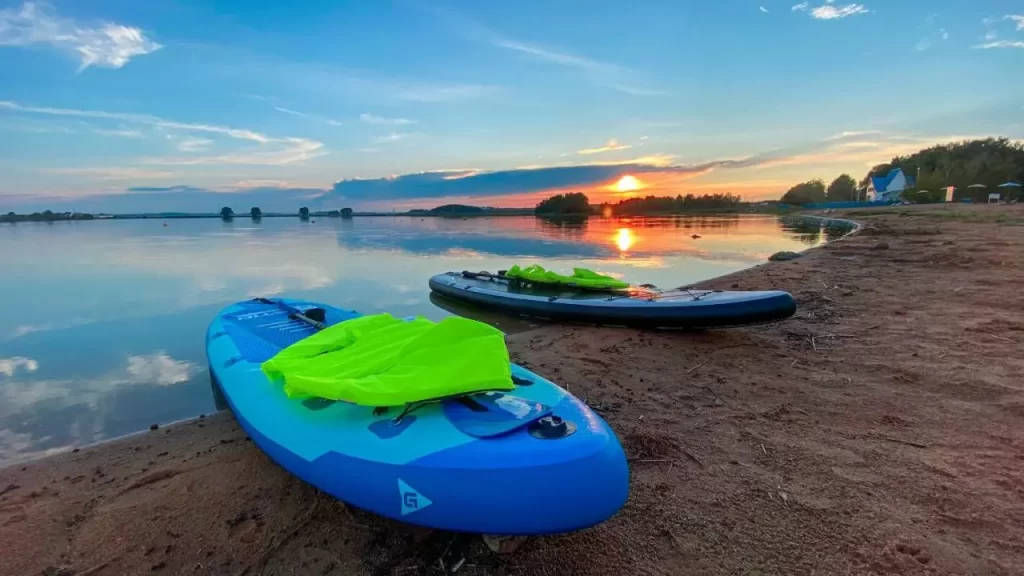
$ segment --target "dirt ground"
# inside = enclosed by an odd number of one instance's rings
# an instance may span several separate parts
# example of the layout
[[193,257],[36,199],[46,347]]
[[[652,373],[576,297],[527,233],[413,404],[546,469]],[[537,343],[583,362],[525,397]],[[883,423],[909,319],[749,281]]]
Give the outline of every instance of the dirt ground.
[[286,474],[249,443],[230,415],[218,415],[0,471],[0,575],[257,574],[415,575],[444,573],[464,557],[458,575],[780,574],[1024,574],[1024,207],[900,207],[848,215],[865,226],[859,233],[789,262],[771,263],[708,283],[722,289],[782,288],[793,292],[801,306],[795,318],[777,325],[697,333],[655,332],[576,326],[549,326],[509,338],[514,359],[562,384],[601,413],[619,435],[632,461],[631,497],[620,514],[596,528],[568,535],[532,539],[512,555],[495,556],[476,538],[409,527],[343,505]]

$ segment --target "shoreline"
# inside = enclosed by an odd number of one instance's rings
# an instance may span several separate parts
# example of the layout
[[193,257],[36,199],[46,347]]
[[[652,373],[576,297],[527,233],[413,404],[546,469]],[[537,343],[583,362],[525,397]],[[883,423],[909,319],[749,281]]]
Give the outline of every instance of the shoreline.
[[[1024,276],[1024,208],[982,207],[902,207],[857,212],[858,230],[803,252],[801,259],[763,264],[697,284],[714,289],[788,289],[799,301],[798,315],[780,324],[696,333],[661,332],[551,324],[508,337],[513,360],[556,381],[600,413],[616,431],[631,460],[631,498],[622,512],[604,524],[578,533],[532,539],[516,553],[499,557],[471,541],[459,574],[552,575],[571,565],[577,574],[796,573],[1011,574],[1024,563],[1023,517],[1024,439],[1024,362],[1018,353],[1024,338],[1024,297],[1018,291]],[[49,567],[71,574],[236,574],[242,572],[342,574],[442,574],[437,561],[462,545],[456,536],[392,522],[345,506],[285,473],[252,446],[229,413],[217,413],[0,469],[0,542],[5,542],[0,574],[39,574]]]
[[[117,442],[150,432],[151,430],[142,429],[120,436],[104,439],[94,443],[87,444],[66,446],[36,457],[24,460],[16,460],[5,463],[0,463],[0,472],[9,467],[20,466],[47,458]],[[793,216],[818,220],[825,224],[831,221],[843,222],[851,227],[851,231],[834,240],[827,240],[821,244],[804,249],[796,253],[805,255],[821,248],[828,244],[832,244],[851,236],[861,228],[861,224],[853,220],[812,214],[795,215]],[[735,275],[741,275],[772,262],[762,262],[737,271],[695,282],[691,286],[699,286],[729,278]],[[209,414],[202,414],[164,423],[155,424],[162,429],[179,425],[186,424],[229,411],[225,408]],[[552,325],[541,320],[536,329],[542,329],[546,326]],[[509,335],[521,333],[524,331],[517,331]]]
[[[428,213],[355,213],[350,217],[329,214],[325,212],[311,212],[308,219],[323,218],[350,220],[354,218],[377,218],[394,217],[458,219],[496,217],[531,217],[548,220],[571,220],[593,218],[653,218],[686,217],[741,216],[747,215],[782,217],[788,215],[801,215],[801,212],[771,211],[699,211],[679,213],[659,213],[614,215],[607,217],[600,214],[537,214],[529,208],[522,211],[506,211],[491,213]],[[0,224],[23,224],[69,222],[84,222],[130,220],[175,220],[198,219],[224,219],[219,213],[207,213],[183,214],[179,213],[127,214],[101,214],[90,214],[88,218],[72,218],[68,217],[45,219],[29,219],[7,220],[0,216]],[[281,213],[263,213],[260,218],[253,219],[246,213],[237,213],[227,221],[242,220],[257,220],[275,218],[289,218],[304,219],[297,214]],[[18,214],[19,219],[27,216]]]

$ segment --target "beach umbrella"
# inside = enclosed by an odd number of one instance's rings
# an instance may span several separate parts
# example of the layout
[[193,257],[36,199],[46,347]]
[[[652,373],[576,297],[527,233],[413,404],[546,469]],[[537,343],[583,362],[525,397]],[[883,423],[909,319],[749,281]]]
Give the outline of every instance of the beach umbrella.
[[998,186],[1000,188],[1005,188],[1020,187],[1023,185],[1022,184],[1018,182],[1011,181],[1006,183],[1005,183]]
[[983,184],[977,183],[978,184],[973,184],[968,186],[967,188],[974,189],[987,188],[987,186]]

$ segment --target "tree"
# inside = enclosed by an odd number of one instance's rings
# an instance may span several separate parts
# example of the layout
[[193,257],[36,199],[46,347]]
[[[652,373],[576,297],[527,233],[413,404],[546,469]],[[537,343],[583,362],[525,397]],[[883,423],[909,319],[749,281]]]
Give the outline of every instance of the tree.
[[256,220],[261,219],[262,215],[262,210],[258,207],[252,207],[250,211],[250,215],[253,220]]
[[535,214],[558,215],[573,214],[577,215],[582,214],[589,214],[590,210],[589,199],[584,193],[568,193],[566,194],[559,194],[546,199],[537,204],[535,210]]
[[843,174],[838,177],[829,185],[826,195],[829,202],[843,202],[856,200],[857,196],[857,184],[855,180],[847,174]]
[[301,207],[299,210],[299,215],[301,219],[308,219],[310,213],[308,207]]
[[223,207],[220,211],[220,215],[222,219],[226,221],[231,220],[234,216],[233,210],[229,207]]
[[348,207],[346,207],[341,210],[341,217],[344,218],[351,218],[353,215],[353,209]]
[[809,181],[799,184],[793,187],[784,194],[780,202],[787,204],[801,205],[806,204],[823,202],[826,197],[826,189],[823,181],[819,179]]

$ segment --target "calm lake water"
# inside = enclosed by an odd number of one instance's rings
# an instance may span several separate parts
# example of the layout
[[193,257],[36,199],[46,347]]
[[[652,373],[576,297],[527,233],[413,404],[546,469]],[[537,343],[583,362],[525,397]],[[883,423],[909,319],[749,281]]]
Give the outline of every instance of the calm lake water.
[[[577,265],[668,288],[718,276],[760,263],[777,250],[802,250],[825,241],[826,233],[815,224],[792,225],[768,216],[699,217],[607,219],[557,223],[526,217],[452,219],[396,217],[300,220],[293,218],[215,220],[143,220],[0,224],[0,436],[0,465],[115,437],[216,410],[204,353],[204,331],[212,316],[224,305],[241,299],[277,294],[309,298],[368,313],[421,314],[437,320],[451,313],[431,302],[427,277],[446,270],[498,270],[514,264],[538,263],[566,271]],[[520,330],[526,322],[483,314],[480,318],[508,331]]]

